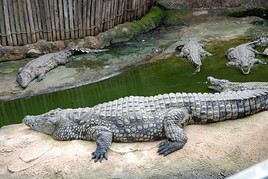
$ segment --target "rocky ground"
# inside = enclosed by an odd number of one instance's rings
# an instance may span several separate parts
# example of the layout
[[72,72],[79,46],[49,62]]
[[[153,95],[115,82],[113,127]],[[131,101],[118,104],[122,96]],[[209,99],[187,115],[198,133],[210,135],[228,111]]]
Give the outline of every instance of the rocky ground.
[[165,157],[157,155],[157,147],[160,142],[121,144],[123,143],[113,143],[108,152],[109,160],[101,163],[95,163],[90,158],[91,153],[97,145],[93,142],[83,141],[67,141],[61,142],[53,140],[51,137],[31,130],[23,124],[7,126],[0,129],[0,178],[106,178],[224,178],[244,169],[252,165],[260,162],[268,158],[268,138],[267,134],[268,126],[268,112],[263,112],[244,119],[223,122],[207,125],[197,125],[187,126],[186,130],[189,140],[183,149]]
[[153,31],[135,38],[134,40],[110,47],[109,46],[110,51],[100,55],[85,55],[74,57],[71,63],[53,70],[49,72],[44,80],[40,82],[33,81],[26,89],[20,88],[16,82],[17,70],[26,64],[28,60],[0,63],[0,99],[4,100],[8,100],[16,98],[61,90],[68,88],[80,86],[104,79],[112,76],[118,74],[128,67],[142,63],[156,55],[162,50],[175,41],[193,36],[199,38],[207,43],[211,42],[234,39],[243,36],[260,34],[265,30],[250,23],[260,19],[256,18],[239,18],[217,17],[207,17],[202,15],[203,11],[197,11],[193,13],[194,18],[190,26],[176,26],[167,28],[161,27]]

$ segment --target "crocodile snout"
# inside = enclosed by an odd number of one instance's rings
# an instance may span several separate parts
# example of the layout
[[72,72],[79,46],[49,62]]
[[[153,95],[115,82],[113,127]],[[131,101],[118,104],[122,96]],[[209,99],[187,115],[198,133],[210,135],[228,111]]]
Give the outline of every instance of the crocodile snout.
[[30,126],[32,125],[33,121],[33,116],[28,115],[24,117],[22,121],[25,125]]

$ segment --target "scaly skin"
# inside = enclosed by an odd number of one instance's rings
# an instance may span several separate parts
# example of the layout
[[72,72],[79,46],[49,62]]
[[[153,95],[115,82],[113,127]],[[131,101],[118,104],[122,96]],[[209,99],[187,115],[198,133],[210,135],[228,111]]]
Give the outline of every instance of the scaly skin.
[[267,37],[263,37],[253,42],[242,44],[234,48],[231,48],[228,50],[226,55],[229,61],[226,65],[228,66],[232,66],[240,69],[243,74],[249,74],[251,70],[255,64],[267,64],[267,63],[261,60],[256,58],[256,54],[259,55],[268,56],[263,53],[261,53],[257,51],[254,49],[253,48],[258,45],[268,45],[268,39]]
[[187,40],[181,50],[180,56],[183,57],[187,58],[191,63],[193,63],[196,68],[196,72],[199,72],[202,65],[201,58],[205,57],[206,56],[211,56],[211,54],[203,49],[203,47],[196,39],[192,38],[191,38]]
[[229,91],[235,91],[252,90],[259,89],[268,90],[268,82],[230,82],[229,80],[221,79],[217,79],[213,77],[208,77],[209,86],[208,87],[213,90],[218,92]]
[[26,88],[32,80],[33,81],[36,77],[39,82],[44,79],[46,73],[60,65],[64,65],[70,61],[69,57],[74,54],[78,52],[83,53],[92,53],[105,51],[106,50],[98,49],[77,48],[71,48],[69,49],[65,49],[61,51],[56,53],[52,53],[41,56],[33,60],[26,64],[23,68],[19,69],[18,75],[16,80],[21,87]]
[[177,50],[179,50],[181,51],[179,55],[179,57],[184,57],[192,63],[193,63],[196,68],[196,72],[199,72],[202,65],[201,59],[206,56],[210,56],[213,55],[203,49],[203,45],[198,42],[195,38],[190,38],[185,41],[178,41],[169,46],[166,50],[156,57],[156,59],[168,58],[170,56],[176,54]]
[[94,161],[100,161],[107,159],[106,154],[108,148],[112,143],[112,141],[119,142],[135,142],[152,141],[164,138],[167,139],[160,144],[158,153],[165,156],[183,147],[187,141],[187,137],[184,131],[184,126],[191,124],[201,124],[239,118],[259,112],[268,109],[268,90],[251,90],[243,91],[211,94],[205,93],[173,93],[148,97],[138,96],[132,96],[97,105],[91,108],[67,109],[64,110],[60,109],[53,110],[41,115],[33,116],[27,116],[22,120],[25,124],[34,130],[45,133],[52,136],[55,140],[71,140],[75,139],[90,140],[96,141],[97,145],[96,151],[92,153]]

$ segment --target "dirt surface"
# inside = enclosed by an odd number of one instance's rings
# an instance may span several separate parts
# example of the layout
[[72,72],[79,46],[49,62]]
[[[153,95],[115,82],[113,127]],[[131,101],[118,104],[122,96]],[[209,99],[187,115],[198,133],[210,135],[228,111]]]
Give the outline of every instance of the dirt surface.
[[197,125],[187,126],[186,130],[189,140],[183,149],[165,157],[157,155],[157,147],[160,142],[121,144],[123,143],[113,143],[108,152],[108,156],[109,160],[101,163],[95,163],[90,158],[91,153],[97,145],[93,142],[83,141],[66,141],[62,142],[53,140],[51,137],[31,130],[23,124],[7,126],[0,129],[0,178],[106,178],[222,178],[229,176],[264,160],[268,158],[268,138],[267,134],[268,126],[268,112],[264,112],[239,120],[228,121],[206,125]]

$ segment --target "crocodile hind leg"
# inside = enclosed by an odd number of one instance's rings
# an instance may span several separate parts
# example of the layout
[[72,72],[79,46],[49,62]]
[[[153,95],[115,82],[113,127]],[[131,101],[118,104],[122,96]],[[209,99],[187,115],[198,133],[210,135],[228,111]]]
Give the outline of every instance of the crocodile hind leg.
[[187,120],[189,119],[189,116],[187,111],[183,109],[174,109],[165,113],[164,118],[164,129],[167,140],[166,140],[161,143],[160,142],[158,153],[165,156],[171,153],[180,149],[185,145],[187,141],[187,137],[183,128],[183,126],[187,124]]
[[108,128],[101,126],[95,126],[90,129],[90,137],[88,137],[92,140],[96,140],[97,147],[95,151],[95,152],[92,153],[92,160],[93,158],[95,162],[100,161],[100,162],[104,159],[106,159],[107,161],[106,153],[109,147],[112,143],[112,133]]

